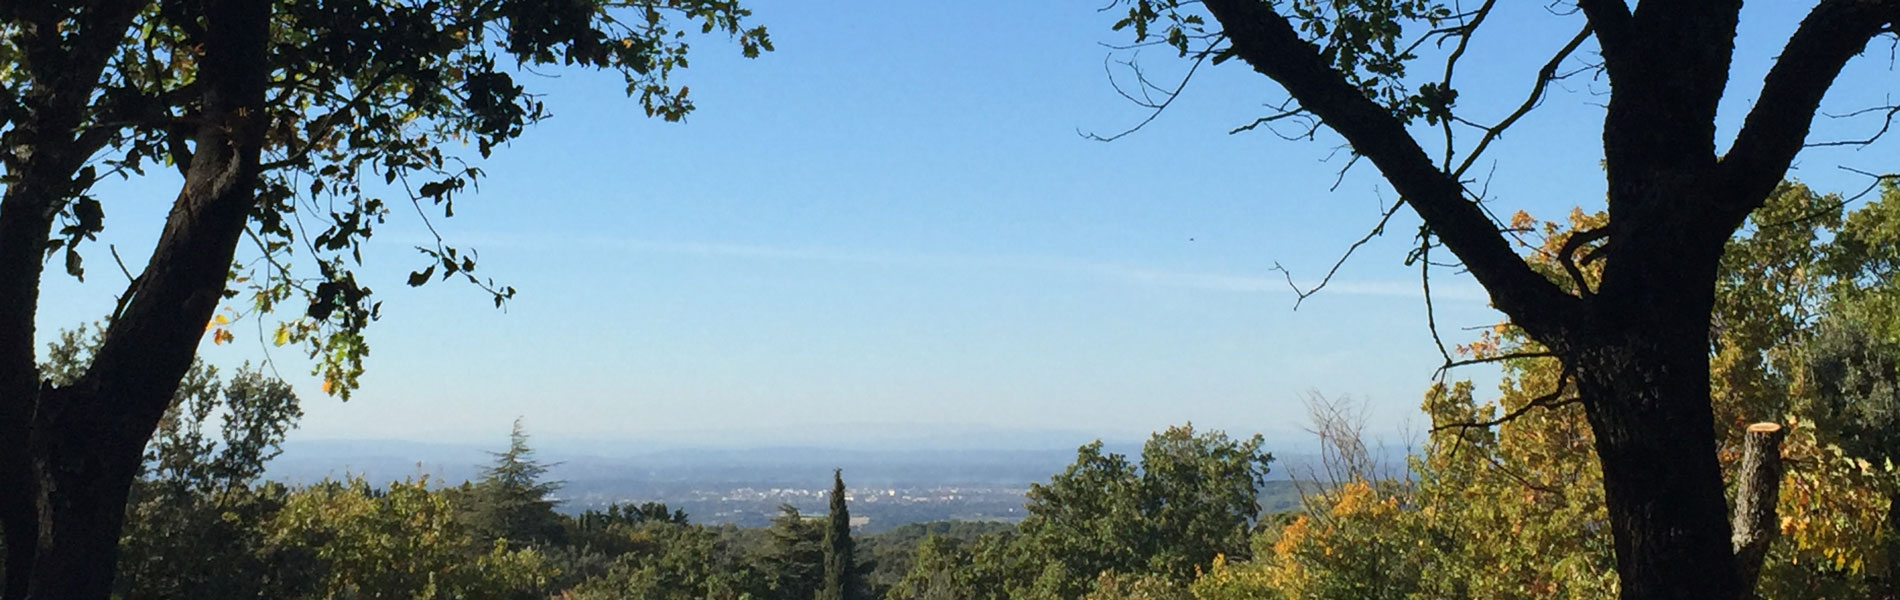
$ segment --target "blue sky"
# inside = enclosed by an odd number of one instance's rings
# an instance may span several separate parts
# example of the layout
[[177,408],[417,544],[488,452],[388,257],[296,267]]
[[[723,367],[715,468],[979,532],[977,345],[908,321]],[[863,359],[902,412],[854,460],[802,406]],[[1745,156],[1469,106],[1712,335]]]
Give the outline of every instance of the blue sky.
[[[218,365],[270,357],[302,393],[308,415],[295,438],[499,439],[517,414],[542,438],[644,439],[683,443],[774,443],[815,439],[810,432],[978,427],[1133,438],[1184,420],[1233,432],[1293,436],[1305,420],[1300,398],[1310,390],[1366,399],[1380,434],[1423,429],[1415,407],[1440,360],[1425,327],[1417,271],[1401,264],[1418,222],[1405,212],[1344,268],[1332,287],[1296,310],[1276,263],[1309,283],[1374,222],[1393,193],[1363,164],[1330,189],[1345,158],[1333,136],[1292,143],[1264,133],[1228,135],[1284,96],[1238,61],[1201,70],[1180,100],[1145,129],[1111,144],[1085,140],[1078,132],[1116,133],[1147,116],[1110,87],[1105,61],[1132,57],[1100,45],[1127,41],[1096,2],[755,2],[779,50],[750,61],[717,39],[700,40],[683,78],[699,108],[683,125],[644,119],[615,76],[567,71],[530,80],[556,115],[481,165],[491,176],[439,226],[451,242],[481,250],[481,271],[521,290],[503,313],[480,292],[450,283],[409,290],[402,280],[422,260],[408,249],[425,235],[412,215],[397,211],[372,243],[365,280],[385,301],[362,389],[348,404],[323,396],[295,350],[270,349],[240,324],[238,343],[203,350]],[[1486,155],[1495,210],[1558,218],[1572,206],[1601,204],[1601,83],[1580,78],[1568,83]],[[1515,3],[1480,35],[1460,69],[1463,104],[1474,118],[1494,121],[1521,100],[1535,71],[1581,21]],[[1723,135],[1726,140],[1799,13],[1798,3],[1758,3],[1746,13]],[[130,258],[148,250],[177,183],[161,176],[106,188],[108,241]],[[40,322],[42,335],[102,316],[124,284],[102,250],[89,255],[89,284],[49,275]],[[1450,344],[1497,320],[1474,283],[1446,270],[1435,278],[1440,322]],[[1865,185],[1833,165],[1891,171],[1892,145],[1804,157],[1795,175],[1829,191]],[[1895,88],[1884,47],[1852,67],[1826,106],[1838,112],[1879,102]],[[1152,49],[1136,57],[1158,80],[1179,76],[1184,62]],[[1821,133],[1870,131],[1869,123],[1826,122]]]

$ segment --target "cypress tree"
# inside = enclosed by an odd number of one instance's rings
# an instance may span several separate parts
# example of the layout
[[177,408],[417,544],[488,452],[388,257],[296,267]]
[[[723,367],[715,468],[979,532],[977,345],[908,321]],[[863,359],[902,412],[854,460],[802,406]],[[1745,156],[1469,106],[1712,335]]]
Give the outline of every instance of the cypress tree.
[[831,493],[829,519],[825,530],[824,585],[818,596],[818,600],[858,600],[862,598],[861,576],[855,557],[854,543],[850,536],[850,518],[845,496],[846,489],[841,477],[841,469],[835,469],[834,474],[834,487]]

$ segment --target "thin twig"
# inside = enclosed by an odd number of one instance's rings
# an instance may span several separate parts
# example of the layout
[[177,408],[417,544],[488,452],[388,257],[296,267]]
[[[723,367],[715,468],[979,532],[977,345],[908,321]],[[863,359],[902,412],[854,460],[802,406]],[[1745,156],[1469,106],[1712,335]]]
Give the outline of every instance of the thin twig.
[[1303,290],[1293,281],[1290,271],[1276,263],[1272,269],[1283,274],[1289,287],[1295,292],[1297,297],[1294,307],[1296,311],[1305,299],[1317,293],[1327,285],[1353,253],[1372,239],[1382,234],[1386,225],[1392,217],[1404,204],[1404,200],[1401,198],[1384,211],[1379,221],[1369,232],[1353,243],[1349,247],[1332,266],[1319,283],[1310,288]]
[[[1165,92],[1166,99],[1159,102],[1136,100],[1118,85],[1115,86],[1118,93],[1140,105],[1151,109],[1150,113],[1134,126],[1113,135],[1103,136],[1092,133],[1079,132],[1084,138],[1096,141],[1109,142],[1122,138],[1141,129],[1159,117],[1183,92],[1195,73],[1213,53],[1212,48],[1220,42],[1217,38],[1208,48],[1197,53],[1187,72],[1173,89]],[[1136,73],[1138,85],[1150,85],[1138,69]]]

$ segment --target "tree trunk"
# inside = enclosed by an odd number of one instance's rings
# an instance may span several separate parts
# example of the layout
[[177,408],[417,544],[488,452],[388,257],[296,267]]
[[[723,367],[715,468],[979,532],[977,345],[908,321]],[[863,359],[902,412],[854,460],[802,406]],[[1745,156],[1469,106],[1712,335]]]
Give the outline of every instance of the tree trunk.
[[1900,495],[1889,495],[1889,508],[1886,515],[1886,530],[1884,542],[1886,547],[1887,571],[1883,583],[1883,598],[1887,600],[1900,600]]
[[0,315],[7,315],[0,327],[0,379],[0,482],[7,482],[0,491],[0,523],[6,550],[4,600],[22,600],[26,596],[27,582],[38,537],[36,507],[37,489],[30,459],[29,426],[41,383],[33,349],[36,308],[46,240],[53,216],[36,209],[49,201],[35,195],[30,182],[9,186],[5,201],[0,204],[0,268],[14,272],[0,273]]
[[1785,432],[1778,423],[1765,422],[1750,425],[1744,435],[1744,448],[1736,479],[1735,504],[1732,519],[1732,540],[1743,593],[1753,595],[1767,550],[1779,531],[1777,516],[1778,493],[1783,471],[1780,450],[1780,445]]
[[49,407],[61,407],[38,420],[34,446],[39,485],[38,542],[31,571],[30,598],[96,599],[109,597],[115,569],[118,543],[130,486],[142,458],[142,449],[150,429],[139,435],[124,413],[73,408],[96,406],[98,398],[81,398],[82,390],[63,388],[45,390],[43,399]]
[[[1618,328],[1593,333],[1574,355],[1578,391],[1585,401],[1601,465],[1623,599],[1631,600],[1735,599],[1741,597],[1731,545],[1724,486],[1718,461],[1710,397],[1707,350],[1707,307],[1698,310],[1694,301],[1652,305],[1623,315],[1641,315]],[[1686,280],[1680,286],[1712,290],[1713,286]],[[1713,296],[1682,291],[1678,296]]]
[[193,7],[203,10],[204,24],[198,84],[203,96],[195,147],[185,181],[149,261],[84,374],[67,386],[43,386],[35,396],[28,439],[38,530],[29,573],[8,575],[10,588],[18,577],[26,577],[26,598],[45,600],[103,600],[109,596],[126,501],[146,444],[188,368],[208,320],[222,297],[236,245],[254,206],[258,178],[271,3],[257,0],[207,0]]
[[59,7],[50,3],[25,3],[8,9],[14,29],[8,37],[33,84],[14,90],[26,117],[13,120],[0,138],[0,159],[8,176],[4,197],[0,199],[0,483],[0,529],[6,546],[4,600],[25,599],[38,537],[36,507],[38,497],[29,446],[30,423],[41,396],[35,348],[37,304],[51,226],[64,203],[74,194],[75,174],[106,138],[78,133],[100,75],[142,4],[128,0],[94,3],[85,15],[62,24]]

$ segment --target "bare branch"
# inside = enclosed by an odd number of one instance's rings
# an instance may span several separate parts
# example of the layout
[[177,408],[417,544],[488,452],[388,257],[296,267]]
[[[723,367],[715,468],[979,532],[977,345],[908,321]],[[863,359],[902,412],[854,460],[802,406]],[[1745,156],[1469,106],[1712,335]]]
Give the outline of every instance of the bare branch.
[[1892,125],[1896,114],[1900,114],[1900,105],[1890,105],[1859,110],[1843,115],[1826,115],[1831,118],[1842,119],[1851,118],[1865,114],[1884,111],[1884,116],[1881,127],[1874,133],[1866,138],[1809,143],[1805,147],[1867,146],[1873,143],[1885,135]]
[[1507,412],[1501,416],[1493,419],[1469,422],[1458,422],[1434,425],[1430,432],[1435,433],[1445,430],[1456,428],[1460,430],[1490,428],[1510,422],[1537,408],[1548,408],[1553,409],[1583,402],[1583,398],[1579,396],[1564,397],[1569,388],[1569,384],[1574,375],[1574,369],[1566,362],[1552,391],[1529,401],[1516,409]]
[[[1084,138],[1096,141],[1111,142],[1138,131],[1159,117],[1174,100],[1178,98],[1193,77],[1195,73],[1214,53],[1213,47],[1219,43],[1218,38],[1205,49],[1196,54],[1187,72],[1171,90],[1164,90],[1165,99],[1158,102],[1147,96],[1147,91],[1143,89],[1144,98],[1138,100],[1128,93],[1117,83],[1114,87],[1119,95],[1152,110],[1147,116],[1135,125],[1115,134],[1104,136],[1092,133],[1079,132]],[[1144,87],[1152,86],[1132,60],[1125,63],[1135,70],[1138,85]],[[1111,84],[1115,81],[1111,72],[1110,78]]]
[[[1293,140],[1306,139],[1310,140],[1320,125],[1320,121],[1304,108],[1297,106],[1295,100],[1289,99],[1275,108],[1276,112],[1270,115],[1258,118],[1247,124],[1233,128],[1227,133],[1231,135],[1253,130],[1264,125],[1269,126],[1269,130],[1283,139]],[[1307,129],[1304,133],[1290,136],[1272,128],[1271,124],[1285,119],[1291,119],[1301,121]]]
[[[1470,19],[1455,29],[1458,43],[1446,59],[1444,71],[1440,84],[1445,90],[1453,89],[1454,73],[1458,62],[1463,56],[1476,29],[1482,24],[1496,4],[1496,0],[1485,0],[1484,4],[1472,14]],[[1441,121],[1445,140],[1445,151],[1443,163],[1448,169],[1454,157],[1455,142],[1449,118]]]
[[1278,82],[1290,95],[1348,141],[1356,151],[1371,161],[1397,190],[1402,201],[1413,208],[1491,294],[1494,304],[1533,334],[1556,332],[1578,301],[1529,267],[1514,251],[1480,207],[1466,199],[1462,183],[1438,167],[1408,131],[1404,122],[1346,80],[1271,4],[1250,0],[1203,0],[1203,4],[1221,24],[1235,54],[1259,72]]
[[1587,24],[1539,70],[1536,80],[1528,97],[1516,110],[1493,126],[1480,126],[1485,132],[1478,143],[1459,166],[1452,173],[1453,178],[1462,178],[1464,174],[1484,152],[1492,142],[1516,122],[1540,104],[1550,83],[1557,79],[1558,69],[1565,60],[1586,40],[1592,35],[1592,29]]
[[1549,351],[1536,351],[1532,352],[1518,352],[1447,362],[1437,370],[1441,373],[1460,367],[1501,362],[1513,360],[1535,358],[1559,358],[1559,354]]
[[1310,288],[1303,290],[1293,281],[1290,271],[1276,263],[1272,270],[1280,272],[1286,277],[1287,284],[1297,295],[1294,310],[1298,309],[1305,299],[1317,293],[1325,287],[1354,252],[1374,238],[1382,234],[1387,223],[1404,203],[1402,199],[1392,204],[1390,208],[1385,209],[1376,225],[1366,234],[1350,245],[1334,263],[1320,282]]
[[1842,205],[1856,201],[1872,192],[1885,182],[1900,181],[1900,173],[1876,173],[1845,166],[1837,166],[1839,169],[1872,178],[1874,181],[1861,191],[1843,200]]
[[1587,244],[1606,238],[1610,233],[1610,229],[1606,227],[1600,227],[1571,233],[1565,240],[1557,255],[1559,261],[1578,287],[1579,293],[1586,296],[1594,293],[1591,289],[1578,264],[1574,259],[1575,253]]

